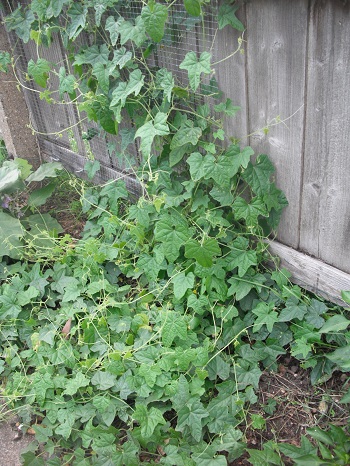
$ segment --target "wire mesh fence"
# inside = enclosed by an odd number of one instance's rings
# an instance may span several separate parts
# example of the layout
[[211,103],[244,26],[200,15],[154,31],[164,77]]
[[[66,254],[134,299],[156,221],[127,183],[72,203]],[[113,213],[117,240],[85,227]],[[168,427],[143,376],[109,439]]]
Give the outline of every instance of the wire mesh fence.
[[[28,106],[30,111],[33,129],[36,133],[43,159],[59,160],[70,170],[78,174],[83,173],[86,161],[93,159],[100,163],[101,168],[97,176],[97,181],[105,181],[111,178],[124,177],[130,190],[136,192],[138,188],[135,176],[135,168],[141,163],[137,142],[131,136],[133,132],[133,120],[126,115],[115,137],[107,133],[93,121],[88,121],[86,114],[78,108],[77,102],[73,103],[61,96],[57,90],[59,86],[58,70],[63,66],[67,74],[72,72],[67,49],[58,33],[49,48],[37,44],[33,41],[24,44],[11,32],[10,38],[16,57],[17,78],[22,84]],[[178,67],[190,50],[198,53],[213,48],[216,32],[214,18],[217,12],[217,5],[215,1],[210,3],[205,19],[189,16],[183,6],[183,2],[179,2],[174,5],[169,14],[164,36],[160,43],[149,43],[147,65],[152,73],[161,68],[165,68],[173,73],[176,85],[183,88],[188,85],[187,72]],[[25,79],[29,61],[40,57],[50,62],[57,73],[50,73],[49,86],[49,94],[32,81]],[[95,34],[81,33],[75,43],[76,51],[85,46],[104,43],[107,34],[105,27],[106,19],[117,12],[110,8],[99,20],[100,26]],[[129,1],[124,4],[122,14],[133,27],[143,5],[141,2]],[[197,102],[201,102],[216,90],[215,82],[208,77],[201,88],[206,97],[201,93],[194,97]],[[6,1],[5,14],[18,7],[14,1]],[[93,14],[90,20],[92,24],[96,20]]]

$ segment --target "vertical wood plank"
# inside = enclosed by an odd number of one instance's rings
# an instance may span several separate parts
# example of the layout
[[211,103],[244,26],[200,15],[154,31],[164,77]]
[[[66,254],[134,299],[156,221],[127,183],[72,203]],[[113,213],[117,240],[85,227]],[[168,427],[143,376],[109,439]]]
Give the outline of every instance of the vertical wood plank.
[[[290,206],[284,211],[278,234],[278,239],[289,246],[297,248],[299,239],[298,235],[304,122],[304,111],[305,75],[308,22],[308,0],[283,1],[267,0],[254,0],[247,4],[247,26],[248,114],[251,145],[257,153],[268,153],[277,170],[277,185],[285,192]],[[277,116],[286,121],[271,127],[267,136],[262,129],[269,123],[274,123]]]
[[[223,92],[225,97],[231,99],[234,106],[240,107],[239,112],[233,117],[226,117],[224,128],[228,138],[235,138],[239,139],[242,146],[247,145],[249,141],[247,137],[248,133],[247,118],[248,114],[246,84],[246,62],[247,58],[246,49],[246,42],[243,42],[241,49],[237,53],[233,54],[238,48],[238,39],[242,37],[242,33],[234,29],[227,24],[222,30],[217,30],[212,50],[213,62],[214,64],[215,76],[218,82],[220,90]],[[246,8],[244,5],[237,11],[236,15],[246,27]],[[246,39],[245,34],[242,39]]]
[[316,0],[312,2],[310,21],[310,41],[305,146],[305,160],[303,184],[300,236],[300,249],[346,272],[350,272],[350,159],[349,155],[350,141],[350,65],[349,54],[350,32],[350,4],[339,0],[332,1]]

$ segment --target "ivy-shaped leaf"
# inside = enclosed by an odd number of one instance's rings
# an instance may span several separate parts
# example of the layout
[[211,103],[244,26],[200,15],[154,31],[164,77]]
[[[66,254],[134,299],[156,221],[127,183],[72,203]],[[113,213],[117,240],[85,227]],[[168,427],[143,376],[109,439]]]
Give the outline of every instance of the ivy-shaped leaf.
[[194,146],[197,144],[199,139],[202,134],[202,130],[198,127],[194,127],[194,126],[192,121],[186,121],[174,135],[171,142],[170,149],[173,150],[184,145],[188,143],[192,144]]
[[233,116],[240,110],[240,107],[234,106],[233,105],[231,99],[227,98],[225,102],[221,102],[220,104],[214,105],[214,110],[217,112],[223,112],[224,114],[232,117]]
[[114,56],[112,61],[112,65],[113,69],[117,66],[121,69],[132,59],[132,54],[129,50],[128,52],[125,47],[121,47],[114,51]]
[[257,259],[256,252],[249,247],[249,240],[241,236],[234,240],[231,246],[231,251],[225,259],[227,266],[227,270],[232,270],[236,267],[238,267],[238,276],[243,277],[251,266],[257,265]]
[[75,55],[75,60],[73,63],[73,65],[89,64],[93,66],[98,63],[108,64],[109,51],[106,44],[99,45],[101,46],[95,45],[91,46],[84,49],[79,53]]
[[116,2],[117,4],[119,0],[93,0],[93,4],[95,11],[95,17],[96,25],[99,27],[101,23],[102,16],[108,8],[112,7]]
[[253,332],[259,331],[262,326],[265,324],[269,332],[272,332],[273,326],[278,320],[278,313],[274,309],[274,303],[270,303],[260,302],[253,310],[252,308],[252,313],[258,316],[254,323],[253,328]]
[[180,69],[184,69],[188,71],[188,75],[191,88],[194,91],[196,91],[200,83],[201,74],[211,74],[211,67],[210,63],[211,55],[209,52],[202,52],[198,60],[195,52],[192,51],[187,53],[184,60],[179,66]]
[[244,219],[247,226],[254,227],[258,222],[258,217],[261,216],[267,217],[268,215],[265,204],[259,197],[253,198],[253,200],[249,202],[242,198],[243,197],[238,196],[233,204],[233,209],[236,220]]
[[198,181],[206,176],[212,172],[215,160],[215,157],[210,154],[204,156],[198,152],[194,152],[188,157],[186,162],[189,164],[191,177],[193,181]]
[[164,35],[164,29],[168,16],[168,10],[166,6],[159,3],[155,3],[154,0],[150,0],[147,6],[143,7],[141,14],[142,19],[143,19],[146,31],[154,42],[160,42]]
[[81,388],[88,386],[90,381],[89,380],[82,372],[76,372],[78,373],[74,374],[73,378],[67,381],[65,389],[63,393],[66,395],[70,395],[71,396],[75,394]]
[[186,293],[188,289],[193,289],[194,283],[194,275],[191,271],[186,275],[185,271],[180,273],[176,274],[172,279],[174,287],[174,295],[176,299],[181,299]]
[[193,229],[190,229],[185,219],[179,214],[174,211],[170,214],[165,212],[158,220],[155,227],[155,240],[162,243],[165,256],[169,261],[174,262],[179,255],[181,246],[185,244],[193,235]]
[[200,0],[184,0],[184,6],[188,14],[192,16],[197,17],[201,15],[201,4]]
[[115,46],[118,40],[119,36],[119,32],[120,20],[116,21],[114,17],[110,16],[106,19],[105,28],[108,32],[109,30],[110,38],[111,42],[113,46]]
[[60,67],[59,74],[59,93],[60,99],[62,99],[65,92],[67,92],[69,96],[73,99],[75,98],[75,87],[76,81],[74,76],[69,74],[70,75],[66,75],[66,72],[64,67]]
[[64,5],[69,4],[70,0],[50,0],[46,13],[46,16],[48,19],[52,17],[58,17],[62,10]]
[[205,409],[200,401],[195,401],[189,405],[184,406],[178,413],[177,425],[176,430],[183,432],[187,428],[190,432],[193,438],[197,442],[201,441],[202,434],[202,420],[209,416],[209,412]]
[[143,155],[147,158],[150,154],[152,145],[154,139],[157,135],[162,136],[169,134],[169,128],[166,122],[167,120],[167,113],[158,112],[153,121],[149,121],[139,128],[135,134],[135,138],[140,137],[141,139],[140,149]]
[[249,163],[247,168],[243,174],[243,178],[251,187],[254,192],[259,195],[264,195],[264,193],[269,191],[270,182],[270,178],[274,171],[274,167],[267,155],[258,155],[257,159],[255,164]]
[[40,58],[39,58],[36,63],[31,59],[28,63],[28,74],[33,77],[35,82],[40,86],[42,87],[46,87],[47,81],[49,77],[49,72],[51,69],[51,64],[47,60]]
[[29,42],[30,37],[30,33],[32,24],[35,20],[35,17],[31,9],[27,9],[24,11],[20,5],[18,8],[5,18],[5,23],[8,30],[10,31],[14,30],[20,39],[25,43]]
[[235,14],[239,7],[239,5],[225,4],[224,4],[219,8],[218,19],[219,29],[223,29],[226,25],[229,25],[236,29],[240,31],[244,31],[244,27],[243,25],[238,19]]
[[170,347],[173,342],[175,338],[179,338],[181,340],[186,340],[187,336],[187,325],[182,315],[176,312],[168,310],[165,315],[164,323],[161,330],[161,336],[163,344],[167,347]]
[[216,239],[212,238],[207,238],[200,242],[194,240],[190,240],[186,243],[185,248],[185,257],[190,258],[194,258],[201,266],[206,267],[210,267],[213,263],[213,258],[217,256],[221,255],[221,250],[218,243]]
[[175,84],[174,79],[172,73],[164,68],[161,69],[156,72],[156,86],[158,86],[164,90],[164,94],[169,102],[171,101],[172,90],[173,90]]
[[68,17],[70,18],[70,22],[67,27],[67,31],[69,39],[75,40],[85,27],[87,18],[88,8],[87,6],[80,3],[73,3],[70,7],[67,13]]
[[142,404],[137,404],[133,413],[133,418],[138,421],[141,427],[141,434],[145,439],[149,439],[152,435],[155,429],[158,425],[162,425],[167,424],[161,412],[158,408],[152,407],[148,410],[146,406]]
[[111,108],[118,105],[119,103],[123,106],[125,105],[127,97],[133,93],[136,97],[141,90],[144,83],[144,77],[139,69],[135,69],[129,76],[129,82],[123,82],[119,83],[118,87],[113,91],[112,96],[112,100],[110,106]]
[[121,45],[123,45],[129,40],[135,43],[136,46],[139,47],[144,43],[147,38],[146,33],[144,22],[140,15],[135,19],[135,25],[128,21],[126,21],[122,18],[120,22],[119,28],[120,40]]
[[8,71],[8,66],[11,62],[11,58],[9,53],[4,51],[0,51],[0,72],[4,72],[7,73]]
[[92,74],[96,77],[98,81],[98,85],[104,94],[108,94],[109,88],[109,79],[110,73],[108,68],[102,63],[96,63],[93,67]]

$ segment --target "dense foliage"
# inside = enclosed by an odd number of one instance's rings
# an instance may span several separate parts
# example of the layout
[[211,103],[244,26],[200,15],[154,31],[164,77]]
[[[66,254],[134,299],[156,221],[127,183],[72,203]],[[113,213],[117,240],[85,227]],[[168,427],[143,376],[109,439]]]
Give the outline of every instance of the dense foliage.
[[[267,155],[254,156],[253,149],[227,142],[222,117],[235,115],[237,109],[228,98],[223,102],[212,78],[210,87],[202,78],[212,73],[210,52],[188,52],[180,66],[188,74],[188,85],[179,83],[173,71],[148,65],[159,43],[165,46],[175,31],[200,23],[206,10],[214,14],[208,1],[185,0],[181,16],[173,4],[107,1],[33,0],[28,7],[19,6],[6,20],[6,25],[23,40],[49,46],[60,34],[72,64],[56,67],[43,58],[29,61],[27,73],[42,88],[41,97],[49,102],[69,98],[105,131],[122,138],[124,150],[136,139],[141,161],[137,174],[143,195],[132,200],[122,180],[111,181],[100,187],[81,186],[82,211],[89,217],[80,240],[58,234],[58,228],[49,228],[48,234],[37,210],[53,189],[50,183],[24,200],[33,211],[18,203],[19,186],[54,174],[59,165],[46,164],[32,175],[24,161],[7,162],[0,173],[1,217],[19,229],[0,230],[2,244],[0,274],[1,367],[8,407],[15,410],[26,426],[33,425],[41,451],[36,443],[23,455],[24,465],[131,466],[141,464],[223,466],[240,457],[245,451],[244,427],[249,406],[257,401],[256,391],[263,371],[277,369],[277,358],[288,351],[310,369],[313,383],[336,370],[348,372],[350,344],[349,321],[346,311],[330,308],[322,301],[304,295],[299,287],[290,284],[287,270],[269,270],[266,237],[275,230],[287,201],[272,179],[274,169]],[[300,465],[319,460],[317,448],[306,439],[300,450],[275,443],[266,445],[263,454],[249,450],[251,464],[282,464],[281,452]],[[218,26],[244,28],[235,15],[237,7],[228,2],[219,7]],[[336,427],[323,438],[318,430],[311,432],[320,443],[321,465],[336,453],[324,446],[329,439],[342,438]],[[349,446],[345,432],[345,439],[337,452],[339,464],[348,464]],[[83,31],[94,36],[94,45],[79,48],[75,41]],[[128,18],[128,6],[139,5],[137,17]],[[59,89],[49,87],[53,75],[59,79]],[[128,118],[132,125],[118,131],[123,118]],[[1,65],[5,70],[10,58],[2,53]],[[29,220],[18,219],[18,211],[29,213]]]

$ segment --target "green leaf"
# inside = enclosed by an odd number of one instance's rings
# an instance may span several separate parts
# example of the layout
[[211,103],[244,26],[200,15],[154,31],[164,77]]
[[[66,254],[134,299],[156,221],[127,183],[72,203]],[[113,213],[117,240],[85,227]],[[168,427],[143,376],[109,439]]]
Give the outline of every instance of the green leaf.
[[145,405],[137,404],[133,413],[133,418],[138,421],[141,427],[141,435],[146,439],[151,438],[155,429],[158,425],[162,425],[167,424],[160,410],[152,406],[149,411]]
[[19,180],[21,175],[21,171],[16,167],[10,166],[4,166],[0,167],[0,192],[8,192],[14,190],[16,190],[17,186]]
[[36,171],[26,178],[26,182],[30,183],[31,182],[38,182],[43,180],[48,177],[57,177],[57,175],[56,171],[58,170],[62,170],[63,168],[62,164],[58,162],[49,162],[41,165]]
[[234,202],[232,208],[233,206],[234,215],[236,220],[244,219],[248,227],[253,227],[257,225],[259,216],[267,217],[268,215],[265,204],[261,198],[257,197],[253,198],[249,203],[244,199],[242,197],[238,196]]
[[219,29],[223,29],[226,25],[229,25],[236,29],[240,31],[244,31],[244,29],[245,29],[243,25],[238,19],[235,14],[239,7],[239,5],[224,4],[219,8],[218,19]]
[[105,64],[101,63],[96,63],[93,67],[92,73],[97,79],[99,88],[101,89],[103,93],[108,94],[109,88],[109,81],[110,71],[106,66]]
[[14,30],[20,39],[25,43],[29,42],[32,23],[35,21],[35,17],[33,13],[30,8],[26,8],[25,11],[22,8],[22,6],[20,6],[5,18],[5,23],[8,30],[10,31]]
[[74,99],[75,95],[75,87],[76,81],[74,76],[69,74],[70,75],[66,75],[66,72],[64,67],[60,67],[59,74],[59,93],[60,99],[62,99],[65,92],[67,92],[69,96],[73,97]]
[[112,45],[115,46],[118,40],[119,34],[119,29],[120,21],[115,21],[115,18],[112,16],[110,16],[106,19],[105,28],[108,32],[109,31]]
[[109,51],[106,44],[99,45],[101,46],[95,45],[84,48],[82,51],[74,56],[75,60],[72,65],[78,65],[89,64],[93,66],[98,63],[107,64],[108,62]]
[[235,116],[235,115],[240,109],[241,108],[237,106],[233,106],[231,99],[227,98],[225,102],[221,102],[220,104],[214,105],[214,108],[216,112],[222,112],[228,116]]
[[162,341],[165,346],[170,347],[175,338],[180,338],[181,340],[185,340],[187,336],[187,326],[186,322],[183,317],[179,313],[168,310],[165,316],[165,321],[163,325],[162,330],[161,337],[162,335]]
[[256,252],[250,248],[248,239],[243,237],[239,237],[233,241],[230,252],[226,258],[227,268],[229,270],[231,270],[238,266],[238,276],[243,277],[251,266],[257,265],[257,259]]
[[271,449],[266,449],[264,445],[264,449],[262,451],[257,449],[256,450],[250,449],[245,450],[250,454],[249,461],[253,466],[269,466],[273,465],[282,466],[283,464],[281,460],[279,455]]
[[319,332],[322,333],[337,333],[343,330],[347,329],[350,324],[350,321],[347,319],[342,315],[335,315],[331,317],[330,317],[320,329]]
[[36,453],[31,451],[28,451],[21,453],[21,457],[24,462],[23,461],[23,466],[45,466],[45,461],[41,456],[34,454]]
[[47,60],[40,58],[39,58],[36,63],[31,59],[28,63],[28,74],[33,77],[35,82],[40,86],[42,87],[46,87],[48,78],[49,78],[49,71],[51,70],[51,66],[52,66]]
[[189,289],[193,289],[194,283],[194,276],[192,272],[189,272],[186,276],[185,272],[181,272],[181,273],[176,274],[172,279],[174,287],[174,294],[176,299],[180,299],[185,295],[187,290]]
[[193,230],[188,228],[188,225],[185,219],[179,214],[172,212],[171,214],[165,213],[160,217],[155,227],[155,240],[162,243],[165,256],[167,257],[169,261],[174,262],[180,254],[180,249],[191,237],[193,233]]
[[18,239],[24,236],[24,231],[21,224],[19,220],[6,213],[0,211],[0,257],[7,255],[11,257],[15,257],[19,254],[12,248],[16,248],[16,246],[20,246]]
[[189,164],[191,177],[193,181],[198,181],[203,178],[209,173],[210,174],[213,169],[215,160],[214,156],[210,154],[204,156],[198,152],[194,152],[188,157],[187,162]]
[[321,317],[322,314],[326,314],[328,310],[328,307],[322,302],[316,299],[312,299],[310,305],[309,307],[308,305],[308,311],[305,316],[305,320],[315,328],[320,329],[323,325],[325,321],[323,317]]
[[296,338],[291,347],[291,352],[292,356],[296,357],[300,357],[301,356],[305,359],[309,354],[312,350],[312,346],[311,343],[309,343],[305,337],[300,337],[302,338]]
[[200,242],[193,240],[189,240],[185,245],[185,257],[190,258],[194,258],[201,266],[206,267],[210,267],[213,262],[213,258],[221,255],[221,250],[218,243],[216,239],[212,238],[207,238]]
[[302,320],[305,315],[307,312],[307,306],[304,304],[298,302],[300,301],[292,297],[287,299],[285,307],[281,312],[278,320],[281,322],[289,322],[293,320],[294,319]]
[[185,145],[188,143],[192,144],[194,147],[197,143],[202,134],[202,130],[198,127],[194,127],[193,122],[190,120],[181,125],[180,129],[174,135],[171,142],[170,149],[173,150],[177,148]]
[[188,71],[188,76],[191,88],[194,91],[196,91],[200,83],[201,74],[211,74],[211,66],[210,64],[211,54],[207,52],[202,52],[198,60],[195,52],[191,51],[186,54],[185,58],[179,66],[180,69],[184,69]]
[[77,393],[79,389],[88,386],[90,381],[87,377],[84,376],[82,372],[78,372],[74,374],[74,378],[70,379],[66,382],[65,390],[64,390],[63,394],[67,395],[71,395],[71,396]]
[[178,413],[177,425],[176,430],[184,432],[186,428],[189,430],[193,438],[197,442],[201,441],[202,434],[202,419],[203,419],[209,416],[209,413],[203,406],[199,401],[195,401],[189,405],[184,406]]
[[188,14],[192,16],[200,16],[202,11],[201,10],[201,5],[200,0],[184,0],[184,6]]
[[270,303],[260,302],[253,310],[252,308],[252,313],[256,315],[257,319],[255,320],[253,328],[253,332],[259,331],[262,326],[265,324],[269,332],[272,332],[273,327],[276,322],[278,322],[278,313],[272,309],[274,309],[274,303]]
[[76,2],[71,5],[67,13],[70,20],[67,27],[67,31],[69,39],[75,40],[80,33],[84,28],[86,24],[88,10],[88,6]]
[[4,72],[7,73],[8,71],[8,66],[11,62],[11,58],[9,53],[4,51],[0,51],[0,72]]
[[132,58],[132,54],[129,50],[128,52],[125,47],[121,47],[114,51],[114,56],[112,62],[113,67],[114,66],[118,66],[121,70]]
[[70,0],[50,0],[50,2],[46,12],[46,16],[47,18],[51,18],[52,16],[56,17],[60,14],[62,10],[64,5],[69,3]]
[[168,10],[166,6],[158,3],[155,3],[154,0],[150,0],[147,6],[143,7],[141,14],[142,19],[143,19],[146,31],[154,42],[160,42],[164,35],[164,29],[168,16]]
[[348,346],[338,348],[334,352],[325,354],[325,357],[330,360],[338,366],[343,370],[345,371],[349,371],[350,369],[350,345],[346,345]]
[[314,426],[316,427],[307,428],[306,431],[311,437],[327,445],[332,445],[334,444],[334,440],[331,435],[318,427],[319,426]]
[[228,291],[228,296],[234,296],[238,301],[244,298],[252,289],[256,289],[259,293],[261,290],[261,286],[267,279],[261,274],[254,274],[251,269],[241,278],[235,277],[231,277],[228,281],[231,285]]
[[120,42],[122,46],[129,40],[135,43],[136,47],[140,47],[147,38],[146,33],[144,22],[141,16],[137,16],[135,21],[135,25],[128,21],[126,21],[122,18],[120,21],[119,29],[120,37]]
[[346,303],[350,304],[350,291],[341,291],[341,296],[342,298]]
[[234,200],[234,198],[231,192],[226,189],[224,190],[217,186],[214,186],[210,192],[210,196],[218,202],[219,202],[221,206],[228,206],[232,204]]
[[141,90],[144,83],[144,77],[139,69],[137,69],[130,73],[129,79],[128,83],[124,82],[119,83],[119,84],[112,94],[112,100],[110,106],[111,107],[118,105],[120,102],[123,107],[125,105],[127,97],[133,93],[136,97]]
[[91,379],[91,383],[97,387],[97,389],[102,390],[107,390],[112,387],[116,385],[116,377],[110,373],[99,370],[97,370]]
[[158,112],[153,121],[148,121],[136,131],[135,138],[140,137],[141,141],[140,148],[142,153],[146,158],[150,155],[152,144],[154,139],[157,135],[162,136],[169,134],[169,128],[166,122],[167,120],[167,113]]
[[174,87],[175,83],[174,78],[172,73],[164,68],[162,68],[156,72],[156,85],[164,90],[164,94],[167,98],[168,102],[171,102],[171,99],[172,91]]
[[55,189],[56,185],[55,183],[49,183],[49,184],[41,188],[34,190],[30,195],[28,199],[28,205],[34,207],[38,207],[44,204],[51,195]]
[[270,182],[270,176],[275,172],[273,165],[269,159],[267,155],[258,155],[255,165],[250,162],[247,168],[243,174],[243,178],[251,187],[254,192],[259,195],[262,195],[269,190]]
[[38,403],[42,406],[45,401],[47,391],[55,388],[55,385],[52,376],[47,371],[43,374],[36,372],[34,377],[33,384],[32,389],[33,387],[33,393],[35,393],[35,396]]
[[101,166],[99,161],[95,160],[88,160],[84,166],[84,172],[85,170],[87,174],[89,179],[92,180],[97,172],[100,170]]

